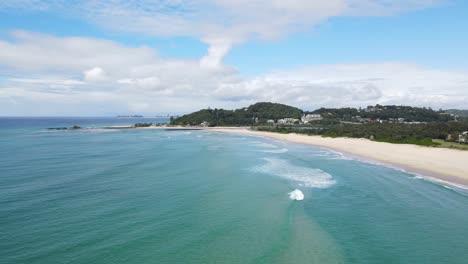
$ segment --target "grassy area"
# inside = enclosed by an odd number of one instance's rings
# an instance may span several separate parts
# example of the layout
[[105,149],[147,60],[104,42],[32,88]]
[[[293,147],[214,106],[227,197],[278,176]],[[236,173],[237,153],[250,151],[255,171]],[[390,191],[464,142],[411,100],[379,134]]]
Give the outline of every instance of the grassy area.
[[437,139],[435,139],[431,140],[435,143],[439,143],[437,147],[449,148],[453,148],[463,150],[468,150],[468,144],[461,144],[454,142],[447,142],[443,140]]
[[389,138],[384,138],[382,139],[375,139],[375,141],[391,143],[396,144],[411,144],[423,146],[431,146],[436,147],[440,146],[438,142],[435,142],[429,138],[405,138],[397,140],[396,140]]

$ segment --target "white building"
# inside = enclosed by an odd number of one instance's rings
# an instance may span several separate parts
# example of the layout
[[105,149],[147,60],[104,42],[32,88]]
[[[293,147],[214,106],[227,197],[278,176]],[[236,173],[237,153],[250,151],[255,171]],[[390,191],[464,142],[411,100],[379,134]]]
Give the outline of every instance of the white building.
[[282,118],[284,119],[280,119],[276,122],[279,124],[290,124],[299,123],[300,121],[299,119],[291,118]]
[[306,114],[308,115],[304,115],[301,117],[301,121],[304,123],[306,123],[314,121],[318,121],[323,119],[320,114]]
[[468,143],[468,131],[467,131],[463,132],[463,133],[459,135],[459,143]]

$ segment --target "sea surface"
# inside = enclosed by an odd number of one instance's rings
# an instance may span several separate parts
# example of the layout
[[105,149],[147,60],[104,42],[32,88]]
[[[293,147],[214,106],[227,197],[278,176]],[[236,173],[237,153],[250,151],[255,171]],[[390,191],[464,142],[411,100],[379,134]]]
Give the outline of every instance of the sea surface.
[[[144,129],[49,131],[47,127],[119,125],[147,122],[163,122],[168,120],[123,118],[0,118],[0,263],[128,263],[397,263],[426,264],[431,263],[468,264],[468,195],[447,186],[435,184],[403,171],[356,160],[326,149],[274,141],[264,138],[196,131],[168,131],[157,129]],[[297,189],[304,195],[304,200],[293,200],[290,193]]]

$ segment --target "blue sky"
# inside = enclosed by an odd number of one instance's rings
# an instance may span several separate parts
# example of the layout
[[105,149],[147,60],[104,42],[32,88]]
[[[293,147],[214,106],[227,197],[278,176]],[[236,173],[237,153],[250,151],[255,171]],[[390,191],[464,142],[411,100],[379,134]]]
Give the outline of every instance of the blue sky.
[[259,0],[255,1],[208,0],[184,2],[174,0],[162,1],[137,0],[108,2],[104,1],[23,1],[19,4],[8,0],[0,4],[0,45],[4,46],[0,59],[0,104],[0,110],[9,115],[31,115],[40,107],[39,115],[73,114],[92,115],[111,115],[117,113],[147,113],[171,111],[189,111],[208,106],[225,107],[236,107],[259,101],[272,101],[291,104],[308,109],[317,107],[362,106],[375,103],[412,104],[446,108],[451,106],[463,108],[468,102],[468,65],[467,2],[458,0],[414,0],[410,1],[356,0],[306,1],[296,0],[289,2]]
[[[254,42],[246,43],[235,49],[227,56],[226,62],[242,69],[246,68],[248,72],[257,74],[272,67],[280,68],[307,65],[362,62],[397,61],[409,61],[429,66],[458,69],[468,69],[467,49],[468,45],[468,34],[464,33],[468,30],[468,1],[462,2],[458,0],[458,3],[438,8],[433,8],[389,17],[355,18],[333,18],[316,27],[305,32],[298,33],[274,42]],[[251,69],[248,65],[254,65]]]

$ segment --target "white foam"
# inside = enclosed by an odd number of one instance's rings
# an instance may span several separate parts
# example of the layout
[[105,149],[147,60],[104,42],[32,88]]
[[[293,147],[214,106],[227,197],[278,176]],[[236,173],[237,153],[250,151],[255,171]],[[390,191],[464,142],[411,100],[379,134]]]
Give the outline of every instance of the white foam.
[[335,157],[334,155],[331,159],[338,160],[354,160],[351,158],[346,156],[342,153],[338,152],[333,152],[335,153]]
[[259,142],[258,143],[254,143],[254,145],[261,148],[274,149],[278,148],[278,147],[272,144],[265,143]]
[[317,156],[324,157],[328,157],[329,159],[336,160],[353,160],[352,158],[345,155],[344,153],[332,150],[324,150],[326,151],[322,151],[318,152],[321,153],[316,155]]
[[304,195],[303,192],[297,189],[295,189],[295,190],[289,193],[289,195],[290,199],[300,201],[304,199]]
[[441,185],[444,187],[451,190],[453,190],[455,189],[447,185]]
[[334,160],[353,160],[353,159],[340,152],[329,150],[325,151],[319,151],[314,154],[314,157],[323,157],[327,159]]
[[289,150],[285,148],[282,149],[278,149],[264,150],[261,152],[270,153],[278,153],[278,154],[287,152]]
[[315,188],[327,188],[335,184],[336,182],[331,175],[319,169],[314,168],[302,167],[291,164],[285,160],[273,158],[264,158],[266,163],[255,168],[255,170],[264,173],[274,175],[290,180],[298,182],[300,186],[310,187]]

